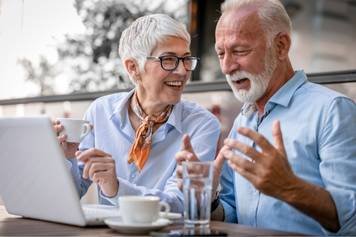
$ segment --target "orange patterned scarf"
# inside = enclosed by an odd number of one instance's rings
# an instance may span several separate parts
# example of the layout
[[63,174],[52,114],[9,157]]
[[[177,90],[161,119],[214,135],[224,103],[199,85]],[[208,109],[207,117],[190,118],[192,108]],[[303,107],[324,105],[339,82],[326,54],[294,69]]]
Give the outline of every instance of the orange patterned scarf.
[[137,129],[134,142],[130,150],[129,154],[128,163],[135,162],[137,168],[141,171],[143,168],[147,160],[151,150],[152,136],[153,132],[153,128],[155,124],[161,124],[167,121],[172,110],[173,106],[171,105],[167,106],[167,108],[159,115],[157,117],[152,115],[147,115],[143,110],[138,100],[136,91],[132,98],[133,102],[133,106],[132,110],[138,117],[141,121],[140,125]]

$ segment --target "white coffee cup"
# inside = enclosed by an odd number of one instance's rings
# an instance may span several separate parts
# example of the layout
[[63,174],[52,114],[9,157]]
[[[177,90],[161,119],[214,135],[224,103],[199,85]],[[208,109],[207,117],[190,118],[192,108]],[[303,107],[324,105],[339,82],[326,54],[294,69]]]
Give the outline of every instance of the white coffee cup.
[[159,197],[155,196],[120,196],[119,199],[120,214],[124,223],[133,225],[138,224],[150,224],[158,220],[160,211],[163,209],[166,217],[169,211],[170,211],[170,207],[168,203],[161,201]]
[[83,120],[79,119],[65,118],[57,118],[63,126],[64,128],[60,134],[66,134],[67,136],[67,142],[74,143],[80,143],[81,140],[91,131],[92,127],[88,121]]

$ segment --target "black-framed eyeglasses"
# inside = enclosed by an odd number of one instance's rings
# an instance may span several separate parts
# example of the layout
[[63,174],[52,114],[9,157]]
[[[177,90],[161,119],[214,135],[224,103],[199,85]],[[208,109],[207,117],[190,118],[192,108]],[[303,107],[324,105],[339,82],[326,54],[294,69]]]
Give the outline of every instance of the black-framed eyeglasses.
[[157,57],[153,56],[148,56],[147,59],[159,60],[161,65],[162,69],[168,71],[173,71],[178,67],[180,59],[183,63],[184,67],[187,71],[193,71],[196,67],[198,63],[199,59],[199,58],[192,56],[179,57],[174,55],[166,55]]

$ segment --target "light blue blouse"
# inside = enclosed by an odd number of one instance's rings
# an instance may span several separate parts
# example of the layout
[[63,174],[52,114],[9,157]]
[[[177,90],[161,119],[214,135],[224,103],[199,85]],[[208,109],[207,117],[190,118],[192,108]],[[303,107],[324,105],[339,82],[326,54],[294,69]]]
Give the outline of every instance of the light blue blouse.
[[[84,118],[92,123],[94,127],[92,131],[80,144],[80,150],[83,150],[94,147],[111,154],[116,163],[116,170],[119,183],[119,191],[116,197],[111,198],[107,198],[100,191],[99,198],[100,203],[113,205],[117,204],[118,196],[127,195],[154,195],[158,196],[163,200],[169,203],[171,207],[171,211],[179,212],[183,212],[183,196],[181,192],[177,187],[175,170],[176,166],[175,155],[181,148],[182,137],[185,133],[190,134],[192,145],[200,160],[213,160],[215,156],[217,144],[220,133],[220,125],[218,121],[209,111],[194,103],[182,100],[175,105],[167,122],[160,126],[158,130],[153,134],[152,147],[149,157],[141,173],[136,167],[134,163],[128,164],[128,153],[135,136],[135,132],[131,125],[128,115],[128,101],[134,91],[127,93],[120,93],[102,97],[94,101],[89,108]],[[81,179],[83,164],[77,163],[75,159],[72,159],[72,173],[75,178],[77,186],[81,196],[83,197],[92,181]]]

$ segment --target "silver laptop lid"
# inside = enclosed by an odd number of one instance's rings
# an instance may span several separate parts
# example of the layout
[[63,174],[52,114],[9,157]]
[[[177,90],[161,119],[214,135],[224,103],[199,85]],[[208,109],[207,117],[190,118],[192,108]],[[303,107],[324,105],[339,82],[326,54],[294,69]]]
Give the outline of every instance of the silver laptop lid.
[[9,213],[27,217],[81,226],[85,226],[85,219],[81,207],[79,197],[66,160],[54,133],[50,119],[46,117],[27,117],[23,118],[0,118],[0,194]]

